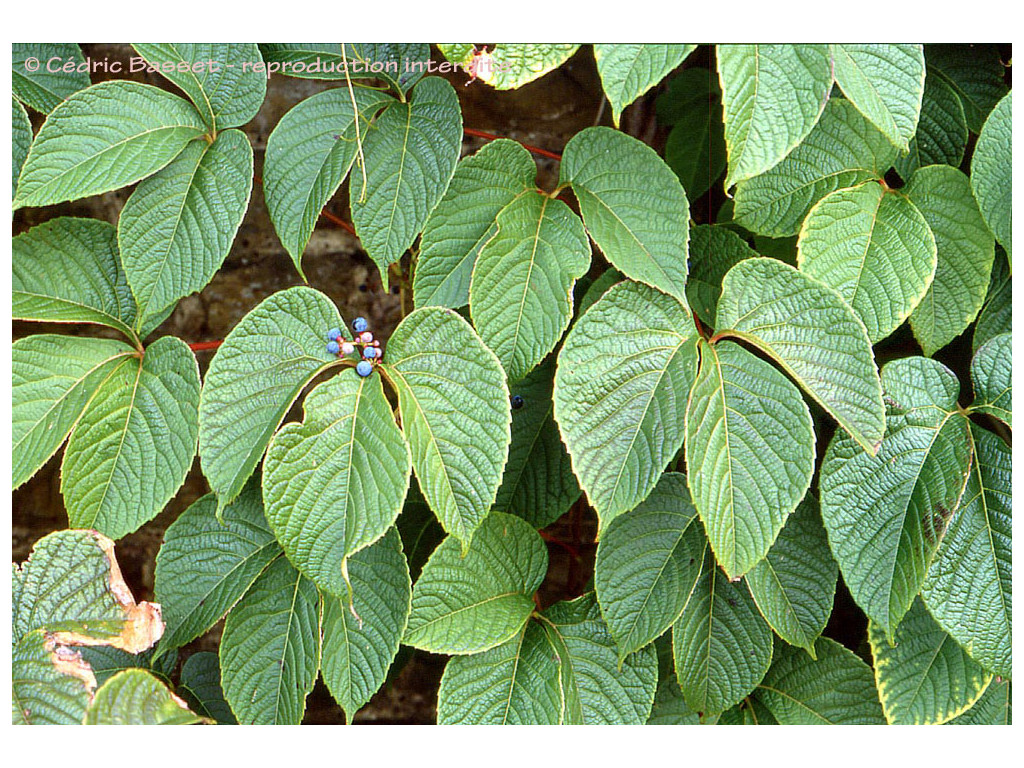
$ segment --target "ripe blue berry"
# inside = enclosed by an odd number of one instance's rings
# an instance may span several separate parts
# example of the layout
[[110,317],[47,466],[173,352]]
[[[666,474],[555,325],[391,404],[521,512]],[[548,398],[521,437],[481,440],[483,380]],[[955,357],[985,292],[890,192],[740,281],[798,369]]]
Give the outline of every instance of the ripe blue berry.
[[342,334],[339,328],[333,328],[329,330],[327,336],[328,340],[333,342],[338,340]]
[[369,360],[376,358],[379,354],[379,350],[374,347],[368,347],[363,350],[363,357]]
[[372,364],[368,360],[363,360],[358,363],[356,367],[356,371],[360,376],[365,377],[369,376],[372,372],[373,368]]
[[337,342],[332,340],[328,343],[327,347],[327,351],[331,354],[336,354],[340,351],[340,347]]
[[341,344],[341,352],[346,355],[351,354],[355,349],[353,344],[349,342],[345,342]]
[[510,399],[512,409],[518,409],[522,408],[524,404],[524,400],[522,396],[518,395],[513,395]]
[[357,317],[352,323],[353,330],[357,333],[361,333],[367,330],[368,324],[365,318],[361,317]]

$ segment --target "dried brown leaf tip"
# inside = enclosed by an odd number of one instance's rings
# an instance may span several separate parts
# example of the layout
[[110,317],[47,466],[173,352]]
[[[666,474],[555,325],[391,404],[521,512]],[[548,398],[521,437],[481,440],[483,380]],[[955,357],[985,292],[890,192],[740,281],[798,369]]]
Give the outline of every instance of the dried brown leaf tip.
[[97,687],[97,681],[91,667],[83,658],[81,652],[59,644],[57,638],[53,635],[47,633],[44,645],[46,652],[50,653],[52,662],[55,668],[60,674],[74,677],[82,682],[91,699]]

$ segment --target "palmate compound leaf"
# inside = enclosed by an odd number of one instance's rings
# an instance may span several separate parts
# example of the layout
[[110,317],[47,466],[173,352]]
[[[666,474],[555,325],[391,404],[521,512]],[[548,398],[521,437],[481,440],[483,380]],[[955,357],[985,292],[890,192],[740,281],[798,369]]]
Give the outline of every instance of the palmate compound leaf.
[[390,338],[382,371],[398,392],[403,431],[411,449],[412,461],[423,495],[446,531],[461,541],[463,553],[468,549],[471,539],[493,504],[508,455],[511,421],[508,390],[501,364],[468,323],[453,310],[424,306],[405,317]]
[[147,671],[140,669],[132,669],[120,672],[112,677],[98,689],[85,715],[84,724],[89,725],[186,725],[200,723],[203,719],[190,710],[185,702],[169,690],[166,685]]
[[951,725],[1010,725],[1012,721],[1011,706],[1011,683],[1007,680],[1000,682],[993,680],[979,699],[971,708],[961,715],[947,723]]
[[598,601],[609,631],[616,643],[620,660],[646,646],[664,633],[678,618],[687,604],[701,571],[706,544],[696,510],[691,501],[684,475],[666,472],[652,492],[637,508],[613,520],[600,539],[595,567],[594,582]]
[[943,164],[958,167],[963,159],[969,135],[963,103],[953,88],[940,76],[929,70],[926,76],[919,123],[916,133],[910,142],[908,155],[896,158],[894,166],[904,181],[908,181],[919,168],[934,164]]
[[50,114],[33,143],[20,178],[14,208],[44,206],[81,198],[120,188],[146,177],[165,166],[191,141],[201,136],[206,131],[201,117],[189,103],[168,92],[150,85],[121,80],[100,83],[73,94]]
[[887,721],[891,724],[942,724],[968,710],[982,694],[992,679],[992,675],[971,659],[952,637],[942,630],[918,598],[913,604],[896,631],[892,643],[887,639],[885,631],[872,621],[868,625],[868,638],[871,646],[878,692]]
[[737,224],[755,233],[773,237],[784,237],[797,234],[808,211],[822,198],[836,190],[853,186],[873,178],[881,179],[899,152],[849,101],[838,97],[830,100],[817,124],[808,136],[783,160],[770,170],[738,184],[735,193],[735,219]]
[[746,581],[757,607],[775,632],[788,643],[805,649],[814,657],[815,641],[824,629],[832,613],[838,573],[838,567],[831,555],[816,499],[809,493],[788,519],[778,538],[763,560],[757,563],[746,575]]
[[[448,60],[461,65],[468,75],[471,71],[476,78],[498,90],[508,90],[517,88],[559,67],[579,49],[579,44],[499,44],[489,48],[476,49],[473,44],[438,44],[439,48]],[[480,54],[475,63],[474,58]]]
[[994,337],[977,351],[971,365],[971,378],[974,386],[975,400],[971,407],[971,411],[989,414],[1002,421],[1012,428],[1012,337],[1009,332]]
[[480,250],[473,270],[469,294],[471,319],[482,340],[497,356],[511,381],[521,379],[552,351],[564,333],[572,317],[572,296],[575,283],[590,267],[590,244],[583,224],[565,202],[528,190],[515,198],[497,214],[495,233]]
[[830,46],[835,79],[846,97],[903,152],[907,152],[918,125],[925,82],[925,58],[922,44],[834,44]]
[[17,100],[12,97],[12,197],[16,190],[18,178],[29,150],[33,137],[32,127],[25,109]]
[[686,194],[676,175],[654,151],[642,142],[623,133],[606,127],[592,127],[577,133],[566,146],[560,169],[560,183],[571,185],[590,235],[609,261],[627,277],[659,289],[685,303],[689,207]]
[[812,724],[886,724],[876,689],[871,668],[852,652],[830,638],[817,638],[813,657],[801,649],[776,642],[774,661],[756,690],[757,699],[764,704],[781,724],[805,725]]
[[383,538],[354,554],[348,562],[348,573],[352,588],[352,603],[324,595],[322,675],[331,694],[343,709],[350,724],[357,710],[367,703],[383,684],[397,653],[410,613],[411,589],[409,567],[402,549],[402,541],[397,529],[392,527]]
[[691,44],[593,44],[594,54],[603,89],[611,105],[613,122],[617,128],[620,116],[624,109],[657,84],[683,61],[698,46]]
[[459,540],[450,536],[438,546],[425,565],[412,593],[412,608],[403,642],[408,645],[435,653],[458,655],[480,653],[504,643],[520,632],[534,609],[533,594],[543,581],[548,565],[547,549],[534,528],[521,518],[493,511],[479,527],[467,552],[463,553]]
[[788,518],[809,488],[815,464],[815,435],[809,410],[796,386],[773,366],[732,341],[723,341],[713,345],[700,341],[701,364],[688,401],[686,413],[686,455],[688,484],[717,562],[731,579],[744,575],[766,555]]
[[471,274],[480,250],[493,236],[497,230],[496,219],[499,213],[518,196],[534,185],[537,168],[532,156],[517,142],[507,139],[498,139],[483,146],[476,153],[461,160],[443,197],[431,213],[423,230],[413,281],[414,302],[416,307],[434,305],[458,308],[469,303]]
[[263,171],[264,197],[270,218],[281,241],[302,276],[301,258],[322,210],[349,173],[358,153],[357,126],[361,141],[373,116],[393,99],[382,92],[364,87],[353,87],[351,96],[346,88],[337,88],[315,94],[299,103],[283,116],[268,137]]
[[286,558],[278,558],[265,570],[226,619],[219,651],[223,692],[238,722],[245,724],[300,724],[305,708],[305,700],[314,685],[321,658],[320,627],[320,601],[315,585],[293,568]]
[[124,358],[96,390],[70,436],[61,468],[61,487],[71,527],[94,528],[115,539],[132,532],[157,515],[180,488],[192,464],[197,447],[200,382],[197,362],[192,351],[178,338],[162,337],[147,348],[141,359],[136,355]]
[[258,482],[253,480],[235,501],[225,507],[219,520],[216,516],[217,500],[214,494],[203,496],[180,515],[167,530],[156,560],[154,590],[157,599],[163,607],[167,628],[159,647],[160,655],[188,643],[207,631],[237,603],[267,566],[281,554],[281,549],[266,521]]
[[559,354],[554,389],[554,412],[579,482],[597,511],[603,530],[615,517],[637,506],[653,489],[668,463],[675,457],[683,443],[686,400],[697,370],[697,336],[692,317],[682,303],[643,284],[627,281],[610,288],[574,325]]
[[904,191],[923,216],[934,236],[937,248],[937,265],[934,279],[921,301],[909,317],[911,327],[925,354],[931,356],[963,332],[975,318],[982,307],[988,287],[995,255],[993,238],[981,216],[971,191],[968,177],[956,168],[936,164],[915,171]]
[[885,418],[881,387],[869,339],[863,324],[835,291],[792,267],[770,258],[749,258],[739,263],[725,276],[718,306],[716,330],[749,342],[763,351],[780,365],[867,451],[876,452],[884,434]]
[[937,260],[935,239],[923,215],[909,199],[899,192],[887,191],[881,184],[870,181],[853,188],[839,190],[818,201],[805,220],[798,240],[798,266],[801,271],[836,290],[863,322],[873,343],[887,337],[906,319],[923,298],[935,275]]
[[689,305],[705,325],[715,328],[718,301],[720,297],[724,277],[734,265],[747,258],[755,257],[759,254],[735,232],[721,225],[698,225],[691,227],[689,254],[689,274],[686,286],[686,294]]
[[423,228],[429,215],[445,193],[458,161],[462,138],[462,115],[454,88],[440,77],[426,77],[416,85],[408,102],[391,104],[376,120],[373,128],[361,137],[365,171],[354,174],[350,184],[350,203],[354,226],[363,246],[384,276],[389,265],[400,258]]
[[199,410],[199,442],[203,473],[217,496],[219,511],[239,494],[262,457],[267,445],[300,391],[318,374],[339,359],[327,352],[326,333],[334,327],[346,328],[334,304],[322,293],[300,286],[270,296],[249,312],[229,334],[213,358],[205,378]]
[[1012,266],[1011,217],[1012,205],[1012,92],[1002,98],[988,117],[978,139],[971,165],[971,186],[983,218],[996,239],[1006,250],[1008,261]]
[[[90,86],[91,81],[87,70],[83,68],[86,64],[80,47],[74,43],[12,43],[12,90],[17,99],[41,113],[47,114],[74,93]],[[29,59],[36,59],[40,65],[34,68],[26,67],[25,62]],[[66,72],[62,67],[69,63],[74,63],[74,71]],[[50,71],[55,63],[57,71]],[[50,67],[46,66],[47,62],[52,62]]]
[[964,491],[971,460],[969,421],[957,407],[958,382],[955,375],[941,364],[927,358],[913,357],[892,361],[884,367],[882,376],[888,407],[886,435],[876,456],[865,453],[847,435],[837,432],[827,450],[820,472],[821,509],[831,548],[855,601],[890,639],[919,592],[943,532]]
[[673,651],[677,680],[687,704],[695,712],[716,714],[722,712],[738,702],[751,693],[764,676],[772,660],[772,632],[759,613],[747,589],[741,584],[731,582],[719,569],[709,551],[692,595],[672,630]]
[[729,44],[716,46],[719,74],[722,87],[726,143],[728,150],[728,172],[725,184],[727,190],[738,182],[758,175],[777,165],[810,133],[821,115],[829,98],[833,77],[828,45],[818,44],[784,45],[749,45]]
[[1001,439],[984,429],[971,424],[974,460],[960,507],[953,515],[923,584],[922,594],[925,604],[938,623],[980,664],[1004,678],[1012,677],[1011,629],[1012,625],[1011,450]]

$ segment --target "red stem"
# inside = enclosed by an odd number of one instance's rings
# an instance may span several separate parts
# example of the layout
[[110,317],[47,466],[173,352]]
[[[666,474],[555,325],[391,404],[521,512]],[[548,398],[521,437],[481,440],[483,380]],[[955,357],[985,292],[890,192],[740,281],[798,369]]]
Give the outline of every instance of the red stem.
[[200,351],[217,349],[223,342],[223,340],[214,340],[216,341],[195,342],[187,344],[192,351]]
[[321,211],[321,216],[353,235],[356,236],[356,232],[353,226],[341,218],[336,216],[325,209]]
[[[562,160],[562,155],[534,146],[521,142],[519,142],[524,148],[533,153],[556,160]],[[504,137],[470,128],[464,128],[464,134],[489,140],[495,140]]]
[[574,558],[578,559],[581,557],[579,552],[576,548],[541,529],[539,533],[542,539],[555,544],[561,547]]

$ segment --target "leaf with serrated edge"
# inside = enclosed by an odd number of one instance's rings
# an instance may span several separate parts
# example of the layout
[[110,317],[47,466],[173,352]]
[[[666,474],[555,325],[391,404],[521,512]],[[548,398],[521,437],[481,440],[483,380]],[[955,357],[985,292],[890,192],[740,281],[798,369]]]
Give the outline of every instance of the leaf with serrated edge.
[[[1008,261],[1012,266],[1011,217],[1012,205],[1012,91],[998,103],[987,119],[976,144],[971,164],[971,186],[983,217],[996,239],[1006,250]],[[20,184],[24,184],[24,175]]]
[[490,48],[485,47],[478,50],[473,44],[438,44],[439,48],[448,60],[461,65],[466,73],[499,90],[515,89],[557,68],[571,57],[579,49],[579,44],[503,44],[499,43]]
[[12,97],[12,197],[16,190],[18,178],[29,150],[33,137],[32,127],[25,109],[17,100]]
[[1009,681],[993,681],[974,705],[963,714],[949,721],[949,725],[1010,725],[1012,720],[1011,711],[1011,685]]
[[726,167],[727,158],[718,79],[709,71],[702,68],[690,68],[684,70],[668,84],[667,89],[660,95],[656,106],[660,120],[667,119],[674,123],[665,142],[664,159],[680,179],[689,200],[697,200],[705,194],[721,176]]
[[189,656],[181,668],[180,679],[177,689],[197,714],[217,721],[222,724],[238,724],[223,695],[218,654],[207,651],[200,651]]
[[972,338],[972,354],[976,354],[981,347],[996,335],[1012,332],[1012,281],[1004,251],[997,245],[997,252],[985,301],[979,314]]
[[[37,111],[47,114],[72,94],[91,85],[89,73],[85,67],[86,63],[80,47],[74,43],[12,43],[12,86],[15,97]],[[25,66],[25,61],[32,57],[43,64],[32,70]],[[45,64],[56,58],[57,72]],[[73,71],[65,71],[63,66],[69,63],[75,64]]]
[[928,44],[925,49],[928,73],[935,73],[951,86],[962,101],[968,125],[972,132],[979,133],[987,116],[1008,90],[1004,80],[1005,66],[1001,60],[998,44]]
[[1012,334],[1006,333],[994,337],[979,349],[971,363],[971,378],[974,386],[975,400],[971,407],[971,411],[985,413],[999,419],[1012,428]]
[[910,181],[914,173],[921,168],[933,164],[943,164],[958,167],[963,159],[969,134],[962,101],[953,88],[940,76],[930,70],[926,75],[920,118],[917,130],[909,145],[909,153],[895,161],[894,166],[904,181]]
[[11,669],[12,724],[81,724],[97,684],[91,669],[79,652],[57,644],[51,636],[41,630],[35,630],[16,640],[12,646]]
[[622,111],[629,105],[657,84],[683,61],[698,46],[690,44],[593,44],[594,54],[603,89],[611,105],[613,122],[617,128]]
[[699,225],[691,227],[689,254],[689,274],[686,286],[686,293],[689,305],[705,325],[715,327],[718,300],[720,296],[723,278],[734,265],[747,258],[755,257],[759,254],[735,232],[721,225]]
[[202,722],[201,718],[189,710],[185,702],[170,691],[166,685],[147,671],[139,669],[124,670],[115,675],[98,689],[86,713],[84,723],[88,725],[187,725]]

